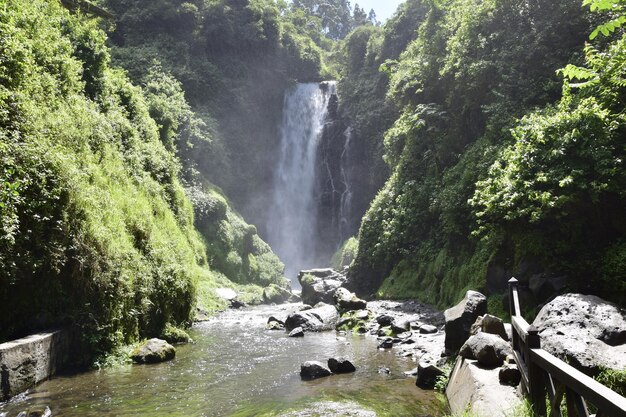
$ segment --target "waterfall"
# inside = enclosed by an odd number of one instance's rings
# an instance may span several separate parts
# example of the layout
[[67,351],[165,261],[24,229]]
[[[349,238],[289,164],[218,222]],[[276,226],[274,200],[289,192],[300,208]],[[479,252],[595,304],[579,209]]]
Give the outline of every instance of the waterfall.
[[295,287],[300,287],[295,278],[299,270],[314,267],[319,261],[317,253],[317,215],[315,189],[316,159],[317,147],[323,128],[327,112],[329,99],[335,92],[335,82],[318,84],[314,83],[298,84],[286,92],[284,99],[279,158],[275,173],[271,204],[267,227],[268,242],[284,263],[286,267],[285,273]]

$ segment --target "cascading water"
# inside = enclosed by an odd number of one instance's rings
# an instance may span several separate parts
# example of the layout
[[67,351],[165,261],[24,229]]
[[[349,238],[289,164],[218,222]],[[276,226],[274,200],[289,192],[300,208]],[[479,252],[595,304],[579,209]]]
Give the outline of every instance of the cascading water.
[[312,83],[298,84],[287,92],[284,99],[279,161],[275,172],[272,201],[267,228],[268,242],[286,265],[285,273],[295,286],[299,286],[295,279],[299,270],[314,267],[319,261],[317,254],[317,236],[316,232],[317,218],[315,191],[315,183],[317,146],[322,132],[327,112],[329,99],[335,92],[335,82],[327,82],[322,84]]

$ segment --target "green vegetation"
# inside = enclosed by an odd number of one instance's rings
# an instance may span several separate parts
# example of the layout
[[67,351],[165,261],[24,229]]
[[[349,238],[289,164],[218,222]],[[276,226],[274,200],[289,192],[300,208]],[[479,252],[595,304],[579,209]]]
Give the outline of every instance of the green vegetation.
[[[625,204],[623,101],[623,40],[600,39],[581,50],[598,17],[587,15],[579,0],[537,5],[495,0],[491,1],[460,0],[449,2],[408,1],[403,8],[417,10],[416,35],[396,60],[388,57],[380,68],[390,76],[385,103],[398,109],[397,118],[384,137],[384,158],[392,173],[366,212],[360,229],[358,253],[350,273],[362,293],[395,298],[416,297],[443,307],[457,302],[469,287],[491,293],[491,309],[499,310],[498,302],[512,273],[524,279],[537,272],[567,276],[569,289],[595,293],[621,303],[625,302],[623,241],[626,231],[623,215]],[[348,55],[347,79],[353,62],[378,56],[370,52],[392,37],[387,24],[382,31],[361,42],[360,55]],[[621,3],[587,2],[612,8],[614,29],[599,28],[600,33],[619,32]],[[356,121],[376,118],[372,109],[360,107],[351,115]],[[364,28],[348,36],[346,46],[364,36]]]
[[356,256],[358,249],[358,241],[355,237],[351,237],[345,241],[333,256],[331,260],[331,266],[335,269],[341,271],[345,266],[350,266]]
[[189,324],[196,306],[209,313],[225,306],[212,291],[221,285],[242,291],[244,301],[261,301],[262,286],[285,283],[281,263],[257,234],[255,228],[245,223],[215,188],[195,177],[189,154],[213,147],[212,125],[192,111],[180,84],[158,64],[150,66],[141,79],[142,87],[133,86],[123,71],[112,66],[105,35],[97,20],[69,12],[56,2],[12,0],[9,8],[6,1],[0,1],[0,32],[2,36],[0,76],[0,263],[0,341],[48,326],[73,324],[79,327],[85,354],[79,362],[145,337],[181,333],[172,329]]

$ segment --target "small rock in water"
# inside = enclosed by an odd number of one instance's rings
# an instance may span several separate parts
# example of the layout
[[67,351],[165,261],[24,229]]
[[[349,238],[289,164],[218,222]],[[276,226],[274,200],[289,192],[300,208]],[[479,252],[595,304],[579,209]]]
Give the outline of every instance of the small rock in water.
[[348,373],[355,372],[356,370],[355,366],[347,359],[339,357],[341,358],[332,358],[328,359],[328,366],[331,371],[336,374],[344,373]]
[[304,337],[304,329],[303,331],[302,327],[296,327],[290,332],[288,336],[291,337]]
[[311,380],[329,376],[331,375],[331,371],[320,362],[316,361],[305,361],[301,366],[300,375],[302,380]]
[[241,301],[236,299],[232,299],[231,301],[230,299],[230,308],[235,309],[239,309],[247,306],[247,304]]
[[436,326],[430,325],[429,325],[426,324],[419,327],[419,332],[422,334],[432,334],[437,333],[438,330]]
[[380,366],[378,369],[378,373],[381,374],[390,374],[390,370],[389,368],[384,366]]
[[379,349],[388,349],[393,347],[393,339],[389,337],[381,341],[378,346]]
[[266,328],[268,330],[284,330],[284,325],[278,322],[274,321],[267,323]]

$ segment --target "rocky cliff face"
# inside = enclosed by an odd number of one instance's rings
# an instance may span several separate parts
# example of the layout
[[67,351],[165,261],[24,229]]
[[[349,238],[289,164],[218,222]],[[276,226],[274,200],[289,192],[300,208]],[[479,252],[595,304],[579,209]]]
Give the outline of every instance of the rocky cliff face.
[[330,257],[341,243],[356,231],[351,221],[352,213],[350,213],[352,196],[350,163],[349,159],[350,151],[350,134],[349,129],[339,117],[337,112],[338,102],[337,94],[333,94],[329,100],[327,118],[317,150],[316,185],[318,229],[320,248],[325,257]]

